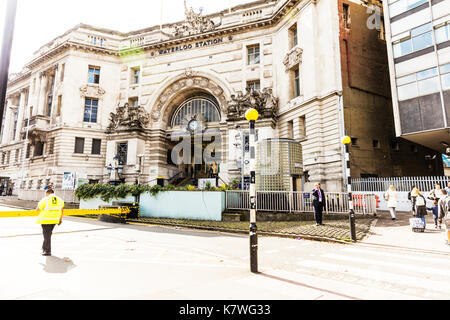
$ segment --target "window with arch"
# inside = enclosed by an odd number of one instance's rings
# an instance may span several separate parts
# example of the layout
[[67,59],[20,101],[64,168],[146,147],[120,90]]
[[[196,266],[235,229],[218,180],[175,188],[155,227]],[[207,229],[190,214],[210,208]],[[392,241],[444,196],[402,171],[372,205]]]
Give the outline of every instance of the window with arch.
[[220,110],[216,101],[214,97],[197,96],[184,101],[176,110],[173,114],[171,123],[171,127],[183,125],[183,120],[188,117],[198,115],[203,115],[206,122],[218,122],[221,118],[220,114]]

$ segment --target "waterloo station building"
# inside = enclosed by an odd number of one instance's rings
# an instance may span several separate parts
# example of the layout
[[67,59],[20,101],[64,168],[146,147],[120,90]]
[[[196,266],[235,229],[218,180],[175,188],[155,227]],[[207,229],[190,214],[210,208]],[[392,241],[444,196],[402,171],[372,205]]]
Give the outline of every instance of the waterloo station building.
[[125,183],[156,183],[157,177],[164,177],[167,183],[179,182],[183,178],[202,177],[209,169],[206,163],[194,165],[174,163],[170,155],[174,147],[173,137],[180,132],[188,133],[197,129],[221,134],[221,162],[217,165],[220,179],[227,182],[240,177],[241,152],[240,133],[249,129],[243,113],[251,106],[256,106],[261,114],[256,126],[259,141],[288,141],[296,145],[294,158],[298,159],[290,175],[289,190],[309,190],[319,180],[327,191],[344,190],[345,162],[341,137],[346,133],[352,137],[351,156],[353,177],[408,175],[429,175],[442,172],[442,166],[428,163],[425,157],[429,150],[414,143],[396,139],[392,109],[386,47],[382,23],[376,28],[370,24],[382,15],[382,5],[379,1],[339,0],[274,0],[249,2],[205,17],[186,7],[186,19],[181,22],[125,33],[80,24],[40,48],[21,73],[10,75],[0,149],[0,177],[7,180],[17,194],[20,190],[39,189],[51,181],[60,189],[64,173],[69,172],[92,183],[107,183],[110,177],[107,167],[117,155],[123,168],[120,177]]

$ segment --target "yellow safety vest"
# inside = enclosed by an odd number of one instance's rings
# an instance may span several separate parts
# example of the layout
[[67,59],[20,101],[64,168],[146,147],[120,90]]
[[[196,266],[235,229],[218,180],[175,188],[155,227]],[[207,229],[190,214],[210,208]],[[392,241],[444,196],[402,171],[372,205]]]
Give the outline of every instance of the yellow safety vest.
[[40,201],[38,205],[39,209],[41,210],[36,222],[36,223],[41,224],[58,224],[61,218],[62,214],[62,210],[64,206],[64,201],[60,198],[53,194],[47,196]]

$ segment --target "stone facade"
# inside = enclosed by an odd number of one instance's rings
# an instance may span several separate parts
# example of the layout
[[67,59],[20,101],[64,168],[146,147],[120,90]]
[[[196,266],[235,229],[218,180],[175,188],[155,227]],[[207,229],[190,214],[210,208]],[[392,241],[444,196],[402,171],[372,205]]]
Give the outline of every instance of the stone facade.
[[[248,124],[243,117],[246,108],[252,105],[259,109],[261,116],[256,125],[259,139],[280,137],[293,139],[301,143],[305,176],[297,177],[295,190],[310,189],[315,181],[321,181],[328,191],[344,190],[344,168],[343,151],[340,139],[346,129],[356,136],[373,119],[363,117],[359,127],[347,128],[347,122],[360,112],[354,108],[344,111],[348,84],[343,84],[342,25],[341,0],[280,0],[251,2],[205,17],[186,8],[186,21],[125,33],[100,29],[81,24],[40,48],[21,74],[12,75],[9,82],[7,105],[0,149],[5,155],[0,170],[0,177],[8,177],[17,189],[41,188],[48,180],[61,187],[63,172],[74,172],[79,178],[107,183],[109,175],[106,168],[117,154],[118,147],[126,145],[121,176],[126,183],[139,182],[153,184],[162,176],[170,183],[182,173],[189,174],[198,168],[179,167],[167,159],[174,146],[173,137],[185,130],[191,120],[203,118],[197,125],[210,132],[218,133],[221,145],[220,177],[225,183],[240,177],[241,148],[238,137],[242,129],[248,131]],[[375,109],[381,105],[388,111],[389,98],[383,92],[381,100],[367,107]],[[209,115],[182,112],[192,110],[197,107],[209,109]],[[375,172],[380,164],[375,161],[367,164],[362,161],[357,166],[375,166]],[[361,97],[360,103],[374,99],[371,93]],[[368,157],[381,158],[376,150],[368,153]],[[365,3],[352,2],[352,7],[365,8]],[[206,172],[209,168],[202,165],[200,169]],[[370,85],[370,74],[365,80]],[[205,140],[211,136],[202,133]]]

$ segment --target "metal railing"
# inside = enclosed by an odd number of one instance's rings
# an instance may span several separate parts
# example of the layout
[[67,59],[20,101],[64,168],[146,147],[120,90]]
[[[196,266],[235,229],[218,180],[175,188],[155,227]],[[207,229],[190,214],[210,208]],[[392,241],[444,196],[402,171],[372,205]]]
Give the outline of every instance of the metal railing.
[[446,176],[424,176],[422,177],[398,177],[376,178],[360,178],[352,179],[352,191],[360,191],[375,192],[386,191],[390,185],[394,185],[395,189],[399,192],[408,192],[412,190],[413,186],[416,186],[419,190],[424,191],[429,191],[435,188],[435,183],[439,183],[442,188],[446,187],[448,182],[450,181],[450,177]]
[[[257,199],[256,203],[258,211],[285,212],[314,212],[314,208],[312,202],[313,198],[310,192],[267,191],[257,191]],[[349,213],[348,198],[348,193],[333,193],[327,192],[325,195],[325,203],[324,214]],[[228,190],[226,193],[226,209],[239,210],[250,210],[250,204],[249,191],[235,190]],[[376,200],[375,195],[365,194],[358,195],[353,195],[354,210],[356,213],[367,214],[372,214],[376,213]]]

